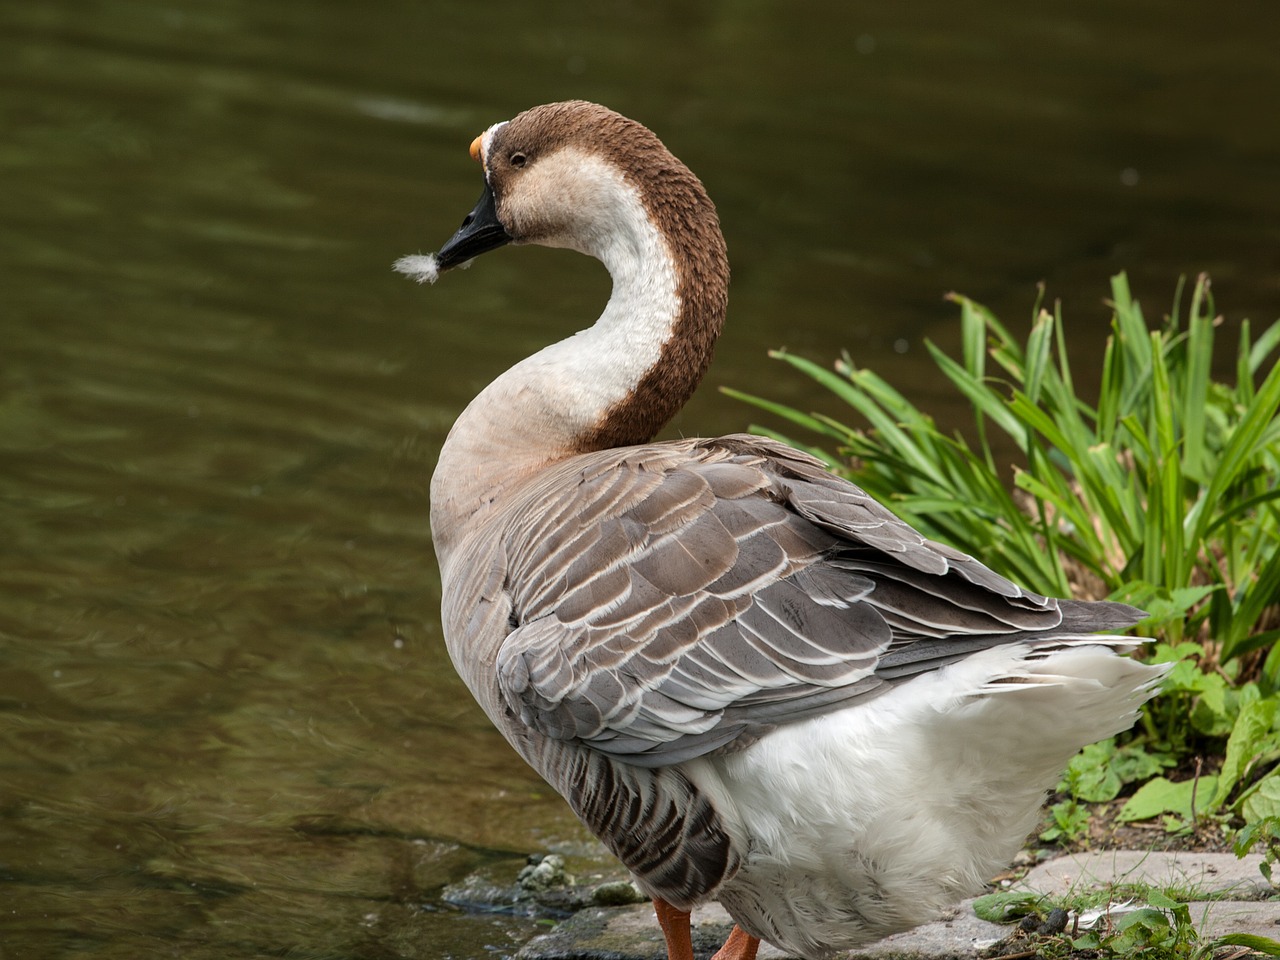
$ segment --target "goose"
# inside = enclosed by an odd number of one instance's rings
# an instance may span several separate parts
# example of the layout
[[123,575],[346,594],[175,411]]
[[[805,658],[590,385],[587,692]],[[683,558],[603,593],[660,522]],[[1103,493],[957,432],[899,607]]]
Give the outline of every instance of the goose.
[[1165,673],[1124,654],[1140,640],[1116,634],[1144,616],[1126,604],[1046,598],[1019,586],[951,547],[931,541],[810,456],[774,440],[750,435],[653,441],[706,373],[725,316],[729,265],[716,211],[701,183],[646,127],[600,105],[577,101],[537,106],[485,130],[469,147],[484,172],[483,195],[439,252],[402,258],[395,267],[422,283],[508,243],[568,248],[601,260],[612,276],[612,293],[596,323],[518,363],[487,386],[461,413],[444,441],[430,485],[430,525],[442,579],[442,626],[450,659],[479,704],[516,752],[556,789],[652,899],[670,960],[692,960],[690,910],[717,899],[736,923],[717,960],[752,960],[762,939],[794,957],[823,958],[935,918],[1009,864],[1038,820],[1045,794],[1080,747],[1128,728]]

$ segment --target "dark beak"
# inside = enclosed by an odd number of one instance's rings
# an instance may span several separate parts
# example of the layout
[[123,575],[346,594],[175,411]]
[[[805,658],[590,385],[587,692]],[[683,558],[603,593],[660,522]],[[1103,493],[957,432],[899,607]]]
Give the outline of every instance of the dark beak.
[[483,193],[472,211],[467,215],[458,231],[436,254],[436,262],[439,269],[444,270],[463,264],[477,256],[511,242],[512,238],[497,218],[494,195],[487,182]]

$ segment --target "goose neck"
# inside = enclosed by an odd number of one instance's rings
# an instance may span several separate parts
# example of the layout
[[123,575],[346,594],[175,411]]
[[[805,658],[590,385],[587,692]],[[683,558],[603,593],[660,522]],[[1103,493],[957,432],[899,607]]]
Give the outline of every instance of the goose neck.
[[682,407],[705,372],[724,318],[728,266],[714,210],[706,199],[702,225],[654,213],[655,200],[630,183],[622,183],[608,217],[592,232],[566,244],[600,259],[612,275],[611,297],[596,324],[521,361],[494,381],[464,410],[447,437],[432,483],[432,523],[438,546],[503,501],[503,493],[554,461],[590,451],[646,442]]

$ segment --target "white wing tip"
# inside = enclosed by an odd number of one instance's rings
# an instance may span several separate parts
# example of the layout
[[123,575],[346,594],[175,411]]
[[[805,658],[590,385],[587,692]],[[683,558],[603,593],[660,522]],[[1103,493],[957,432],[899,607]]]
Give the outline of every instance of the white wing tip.
[[406,255],[395,261],[392,269],[420,283],[435,283],[439,276],[439,268],[434,254],[422,255]]

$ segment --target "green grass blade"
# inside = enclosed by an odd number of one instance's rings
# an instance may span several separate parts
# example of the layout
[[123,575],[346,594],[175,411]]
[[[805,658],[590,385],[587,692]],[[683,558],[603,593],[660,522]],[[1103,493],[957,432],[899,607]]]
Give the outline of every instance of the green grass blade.
[[1124,373],[1123,352],[1116,348],[1116,341],[1114,335],[1107,338],[1102,364],[1099,392],[1095,421],[1095,431],[1099,441],[1108,444],[1113,443],[1121,409],[1120,401],[1123,391],[1123,379]]
[[1026,431],[1008,409],[1003,398],[983,382],[974,379],[966,369],[944,353],[931,342],[926,341],[926,346],[936,364],[948,378],[975,407],[994,422],[1018,445],[1019,449],[1025,450],[1027,440]]
[[1280,348],[1280,321],[1271,325],[1253,344],[1248,353],[1248,366],[1251,373],[1255,375],[1262,369],[1268,356],[1274,351]]
[[1206,429],[1206,415],[1213,348],[1213,317],[1197,309],[1201,303],[1201,290],[1206,281],[1202,278],[1196,288],[1189,325],[1189,333],[1184,345],[1186,353],[1185,375],[1181,385],[1183,450],[1183,461],[1185,474],[1201,483],[1205,479],[1209,455],[1205,447]]
[[1032,404],[1038,403],[1045,371],[1050,368],[1052,347],[1053,317],[1043,310],[1033,323],[1026,350],[1026,368],[1023,390]]
[[1112,278],[1112,301],[1115,312],[1114,321],[1120,343],[1131,355],[1133,360],[1138,361],[1145,352],[1143,346],[1147,333],[1146,323],[1138,303],[1132,297],[1126,274],[1122,272]]
[[1208,507],[1216,507],[1235,483],[1250,461],[1260,452],[1263,438],[1270,435],[1280,404],[1280,364],[1276,364],[1266,378],[1230,435],[1219,457],[1217,466],[1206,488],[1204,497],[1188,514],[1186,524],[1192,542],[1203,540],[1206,531],[1214,521]]
[[829,424],[812,415],[804,413],[792,407],[727,387],[721,387],[721,392],[727,396],[763,410],[813,432],[832,437],[841,442],[847,442],[847,433],[833,430]]
[[[1150,497],[1158,491],[1158,515],[1151,518],[1159,528],[1160,540],[1158,547],[1163,563],[1163,571],[1149,578],[1154,582],[1162,582],[1169,587],[1186,586],[1191,562],[1183,548],[1184,501],[1182,495],[1182,476],[1175,422],[1174,403],[1161,333],[1153,331],[1150,335],[1153,364],[1153,383],[1151,406],[1154,429],[1155,454],[1149,467],[1148,493]],[[1149,507],[1149,516],[1156,511]]]
[[1254,637],[1250,637],[1248,626],[1258,622],[1266,608],[1280,603],[1280,544],[1273,544],[1269,559],[1256,573],[1255,578],[1236,600],[1233,623],[1237,627],[1225,638],[1222,655],[1225,660],[1263,645]]

